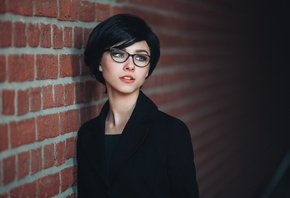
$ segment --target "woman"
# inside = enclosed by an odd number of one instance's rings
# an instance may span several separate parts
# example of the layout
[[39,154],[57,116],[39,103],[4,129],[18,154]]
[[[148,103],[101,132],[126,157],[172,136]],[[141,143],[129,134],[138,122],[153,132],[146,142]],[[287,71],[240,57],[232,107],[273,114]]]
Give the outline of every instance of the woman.
[[146,23],[141,19],[135,16],[126,14],[120,14],[109,18],[97,25],[90,35],[85,52],[85,62],[94,77],[100,82],[104,84],[109,98],[102,109],[99,116],[85,123],[78,132],[77,147],[78,179],[78,197],[96,197],[105,198],[109,197],[120,198],[184,198],[188,197],[193,198],[198,197],[198,192],[190,133],[183,122],[160,111],[152,101],[139,90],[144,82],[152,73],[159,59],[160,53],[159,40]]

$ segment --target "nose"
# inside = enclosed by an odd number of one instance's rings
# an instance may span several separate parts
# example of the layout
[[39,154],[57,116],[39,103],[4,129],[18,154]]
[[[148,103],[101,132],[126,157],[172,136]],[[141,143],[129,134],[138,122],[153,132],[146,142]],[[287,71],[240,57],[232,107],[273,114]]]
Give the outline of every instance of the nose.
[[135,65],[133,61],[133,56],[129,57],[125,63],[124,68],[124,70],[134,71],[135,69]]

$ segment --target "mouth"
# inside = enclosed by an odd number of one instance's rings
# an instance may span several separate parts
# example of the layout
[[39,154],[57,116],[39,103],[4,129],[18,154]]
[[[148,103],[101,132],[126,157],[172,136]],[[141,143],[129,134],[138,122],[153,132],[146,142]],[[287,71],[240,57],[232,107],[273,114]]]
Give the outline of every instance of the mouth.
[[120,77],[120,79],[129,80],[135,80],[135,78],[131,76],[127,75],[125,76]]
[[120,77],[121,80],[125,82],[134,82],[135,80],[135,78],[134,77],[129,75],[125,75],[125,76]]

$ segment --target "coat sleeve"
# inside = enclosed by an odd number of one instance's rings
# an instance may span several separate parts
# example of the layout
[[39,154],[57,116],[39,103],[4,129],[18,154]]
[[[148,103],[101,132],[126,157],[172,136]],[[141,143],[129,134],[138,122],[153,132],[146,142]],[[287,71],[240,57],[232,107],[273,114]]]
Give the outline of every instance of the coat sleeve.
[[196,172],[194,162],[194,157],[193,150],[190,133],[187,127],[182,121],[178,121],[175,126],[171,128],[170,132],[168,148],[168,174],[170,182],[171,187],[171,191],[172,197],[177,198],[198,198],[199,194],[198,187],[196,179]]

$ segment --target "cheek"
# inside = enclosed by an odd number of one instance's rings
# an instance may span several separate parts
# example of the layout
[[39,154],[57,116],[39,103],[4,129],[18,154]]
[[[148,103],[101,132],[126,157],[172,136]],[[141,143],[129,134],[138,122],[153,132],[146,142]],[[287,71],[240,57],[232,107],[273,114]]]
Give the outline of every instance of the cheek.
[[113,71],[114,66],[110,60],[109,60],[105,57],[103,57],[100,63],[99,67],[99,71],[104,72],[102,73],[107,73]]
[[146,79],[148,77],[150,68],[150,66],[149,64],[146,74]]
[[149,69],[147,69],[141,72],[143,73],[139,75],[140,79],[143,79],[141,80],[142,82],[141,81],[142,85],[146,80],[148,76],[149,72]]
[[107,70],[108,65],[110,65],[110,61],[108,55],[104,53],[102,56],[99,66],[99,70],[102,71]]
[[145,78],[147,78],[149,74],[150,66],[150,64],[146,69],[146,73]]

